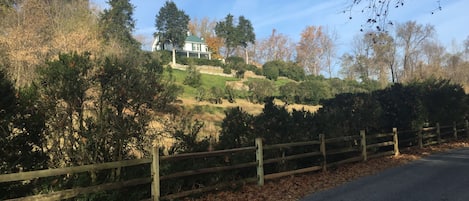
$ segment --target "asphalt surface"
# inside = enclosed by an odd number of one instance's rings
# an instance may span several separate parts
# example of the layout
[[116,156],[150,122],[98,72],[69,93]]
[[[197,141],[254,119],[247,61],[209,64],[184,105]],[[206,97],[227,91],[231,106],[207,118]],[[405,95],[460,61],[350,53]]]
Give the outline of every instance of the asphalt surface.
[[469,148],[448,151],[450,152],[435,154],[399,167],[389,169],[375,175],[364,177],[335,188],[315,193],[304,198],[300,201],[401,201],[469,201]]

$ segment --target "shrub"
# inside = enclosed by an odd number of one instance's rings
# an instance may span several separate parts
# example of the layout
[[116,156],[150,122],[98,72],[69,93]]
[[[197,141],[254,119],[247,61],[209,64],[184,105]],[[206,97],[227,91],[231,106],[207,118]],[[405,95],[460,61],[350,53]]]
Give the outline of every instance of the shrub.
[[[0,69],[0,94],[2,98],[0,100],[0,143],[2,147],[0,150],[0,171],[2,174],[19,172],[20,170],[29,171],[45,168],[48,158],[41,148],[44,143],[45,139],[43,132],[45,128],[45,120],[43,111],[37,106],[41,104],[38,101],[39,96],[35,86],[16,91],[13,85],[4,72]],[[0,200],[27,195],[37,190],[41,185],[37,179],[26,183],[18,182],[0,183]]]
[[206,89],[203,87],[198,87],[197,89],[197,93],[195,99],[200,102],[203,101],[207,100],[206,99],[207,94],[206,93]]
[[296,81],[301,81],[305,79],[305,73],[303,67],[300,66],[296,63],[291,62],[287,62],[283,64],[285,65],[281,65],[279,69],[279,76],[283,76]]
[[231,74],[231,69],[229,65],[224,65],[223,68],[223,73],[226,74]]
[[250,80],[248,83],[250,95],[249,96],[250,101],[254,103],[263,103],[267,97],[271,97],[274,95],[275,91],[275,87],[273,82],[269,80],[261,79],[253,79],[255,80]]
[[244,79],[242,78],[244,78],[245,70],[243,69],[239,69],[241,70],[236,71],[236,78]]
[[201,74],[197,68],[194,65],[190,64],[188,69],[187,70],[187,75],[183,82],[183,84],[188,85],[195,88],[200,87],[202,84],[201,78]]
[[219,138],[218,149],[225,149],[236,148],[253,145],[255,137],[254,133],[252,129],[253,119],[252,115],[244,111],[239,106],[234,108],[228,109],[225,113],[225,117],[221,125],[221,129]]
[[157,50],[159,51],[154,51],[153,54],[162,64],[168,64],[170,63],[172,59],[172,55],[171,51],[163,50]]
[[318,80],[307,80],[302,82],[301,82],[298,87],[298,99],[299,103],[310,104],[319,104],[320,100],[331,98],[332,96],[331,90],[327,82]]
[[227,98],[228,102],[232,103],[236,102],[235,99],[237,98],[236,91],[233,89],[234,88],[228,85],[226,85],[225,88],[226,100]]
[[246,65],[244,59],[240,57],[227,57],[225,61],[226,65],[228,65],[231,69],[236,70],[246,69]]
[[254,72],[256,75],[263,75],[262,68],[258,68],[257,66],[250,64],[248,65],[246,65],[246,70]]
[[358,134],[360,130],[365,129],[369,132],[377,131],[381,128],[382,112],[381,106],[378,101],[371,96],[371,94],[361,93],[356,94],[338,94],[335,98],[323,101],[322,104],[323,107],[317,112],[316,116],[317,124],[321,133],[325,133],[328,138],[338,137],[346,135],[354,135]]
[[222,99],[224,96],[224,92],[221,88],[217,87],[213,86],[215,87],[211,87],[210,91],[211,95],[209,99],[210,102],[214,104],[222,104]]
[[300,98],[300,95],[299,84],[294,82],[289,82],[284,85],[280,86],[279,90],[280,94],[280,99],[284,102],[288,104],[291,103],[300,103],[299,96]]
[[283,64],[283,62],[281,61],[269,61],[264,64],[262,68],[263,68],[263,73],[266,78],[270,80],[277,80],[277,79],[279,75],[279,70]]

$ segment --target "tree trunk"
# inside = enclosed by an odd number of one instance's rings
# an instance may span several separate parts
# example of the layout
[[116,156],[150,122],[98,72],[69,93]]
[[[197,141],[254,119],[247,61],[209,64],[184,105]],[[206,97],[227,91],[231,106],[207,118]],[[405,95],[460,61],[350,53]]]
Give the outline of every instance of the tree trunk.
[[172,52],[172,66],[175,66],[176,64],[176,60],[175,49],[173,45]]
[[245,47],[245,61],[247,65],[249,64],[249,60],[247,47]]

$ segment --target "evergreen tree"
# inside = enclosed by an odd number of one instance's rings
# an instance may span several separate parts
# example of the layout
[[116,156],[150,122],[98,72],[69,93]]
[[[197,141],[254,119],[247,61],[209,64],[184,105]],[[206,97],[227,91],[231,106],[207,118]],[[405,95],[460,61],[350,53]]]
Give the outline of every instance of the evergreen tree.
[[223,21],[218,22],[215,27],[215,31],[218,37],[223,38],[225,43],[226,51],[226,57],[232,54],[235,48],[241,46],[245,49],[246,53],[246,59],[245,57],[246,65],[248,62],[247,47],[249,43],[254,43],[255,37],[254,30],[250,21],[243,16],[238,17],[238,23],[235,27],[234,22],[234,15],[228,14]]
[[185,14],[184,10],[179,10],[174,2],[170,1],[166,1],[165,5],[161,8],[159,12],[156,16],[156,23],[155,25],[157,30],[154,34],[155,37],[159,37],[160,41],[164,43],[169,43],[172,47],[172,64],[176,65],[175,50],[176,47],[182,47],[186,38],[188,30],[189,16]]
[[135,20],[132,18],[134,7],[129,0],[109,0],[110,9],[105,9],[101,17],[100,22],[100,26],[102,29],[102,33],[107,43],[114,40],[124,48],[130,48],[139,49],[141,44],[134,38],[133,39],[132,33],[135,27]]
[[238,36],[239,38],[238,45],[242,46],[245,50],[245,58],[246,64],[249,64],[249,59],[248,54],[247,47],[249,43],[253,44],[255,41],[255,35],[254,30],[250,21],[243,16],[240,16],[238,22],[239,20],[237,27]]
[[216,26],[215,27],[215,31],[217,36],[224,39],[224,43],[226,48],[226,53],[225,58],[228,58],[229,55],[231,55],[234,49],[237,45],[238,44],[237,39],[236,29],[234,26],[234,16],[230,14],[229,14],[225,17],[224,21],[217,22]]

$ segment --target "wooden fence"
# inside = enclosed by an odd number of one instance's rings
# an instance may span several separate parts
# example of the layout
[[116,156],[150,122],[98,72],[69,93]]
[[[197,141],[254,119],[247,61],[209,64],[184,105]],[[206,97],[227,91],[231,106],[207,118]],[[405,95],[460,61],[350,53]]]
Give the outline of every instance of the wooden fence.
[[[417,131],[403,131],[415,133],[414,137],[399,141],[400,132],[395,128],[389,133],[368,135],[363,131],[356,135],[325,139],[325,135],[320,134],[318,140],[267,145],[259,138],[254,141],[256,146],[205,152],[189,153],[166,156],[160,156],[157,146],[152,148],[152,158],[121,161],[72,167],[6,174],[0,175],[0,183],[7,182],[30,180],[47,177],[125,167],[147,164],[151,164],[151,178],[138,178],[124,181],[109,183],[86,187],[80,187],[27,197],[8,199],[12,200],[58,200],[72,198],[82,194],[94,193],[151,183],[151,196],[148,200],[168,200],[184,197],[193,194],[222,189],[233,185],[254,182],[262,186],[264,181],[295,174],[324,170],[345,163],[364,161],[372,158],[399,154],[399,147],[416,146],[422,147],[434,144],[443,143],[452,139],[459,139],[464,135],[469,138],[469,121],[462,125],[455,124],[448,126],[441,126],[437,123],[435,127],[423,128]],[[211,186],[182,191],[161,196],[160,189],[160,181],[234,170],[245,168],[255,168],[256,176],[233,181],[219,183]],[[171,161],[194,159],[203,159],[230,155],[239,154],[255,154],[255,160],[237,164],[182,171],[169,174],[161,175],[160,164]],[[299,159],[314,161],[307,167],[265,173],[265,166]],[[264,153],[272,150],[281,151],[281,156],[268,157]],[[301,148],[312,151],[287,155],[287,150],[296,150]],[[404,142],[403,146],[398,144]]]

